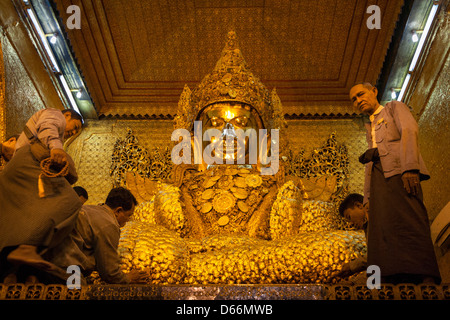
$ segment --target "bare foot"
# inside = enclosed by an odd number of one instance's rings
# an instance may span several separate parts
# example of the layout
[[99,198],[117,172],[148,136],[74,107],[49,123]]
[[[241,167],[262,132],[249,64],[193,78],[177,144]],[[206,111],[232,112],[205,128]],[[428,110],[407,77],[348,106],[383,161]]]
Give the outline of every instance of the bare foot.
[[34,284],[39,283],[39,282],[38,278],[34,275],[29,275],[26,280],[25,283],[26,284]]
[[425,276],[422,281],[423,284],[427,284],[429,285],[434,284],[436,283],[434,278],[432,277]]
[[4,278],[3,283],[6,284],[10,284],[17,283],[17,277],[15,273],[11,273],[9,274]]

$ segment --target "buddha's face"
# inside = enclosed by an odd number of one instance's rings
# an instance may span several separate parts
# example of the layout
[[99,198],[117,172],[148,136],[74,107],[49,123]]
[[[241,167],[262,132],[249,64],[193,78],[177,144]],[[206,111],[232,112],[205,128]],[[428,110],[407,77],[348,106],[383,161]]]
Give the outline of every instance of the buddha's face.
[[[257,143],[259,129],[262,128],[262,123],[257,113],[248,105],[237,103],[218,103],[210,106],[205,109],[199,119],[202,121],[203,147],[203,151],[209,145],[212,151],[211,156],[218,158],[223,159],[223,163],[248,163],[249,143],[250,139]],[[242,141],[246,144],[242,147]]]

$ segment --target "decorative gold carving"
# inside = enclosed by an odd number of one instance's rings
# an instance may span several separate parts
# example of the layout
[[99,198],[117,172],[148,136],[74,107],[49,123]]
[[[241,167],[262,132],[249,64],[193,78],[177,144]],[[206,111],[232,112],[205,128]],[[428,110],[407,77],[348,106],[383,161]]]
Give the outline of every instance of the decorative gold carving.
[[[128,129],[126,139],[118,139],[114,146],[110,170],[110,174],[113,179],[115,186],[126,186],[126,176],[127,172],[133,172],[145,178],[153,180],[162,179],[169,179],[171,175],[172,165],[169,148],[156,148],[149,152],[144,148],[139,145],[137,137],[133,135],[131,129]],[[134,183],[138,186],[144,184],[138,183]]]
[[312,151],[310,157],[306,157],[304,148],[295,154],[290,150],[286,153],[285,160],[285,167],[286,175],[298,182],[302,183],[309,199],[316,199],[324,201],[340,202],[348,193],[348,178],[349,172],[348,168],[349,162],[347,149],[345,145],[338,145],[336,138],[336,134],[332,133],[323,146]]
[[[290,285],[249,285],[245,286],[223,285],[198,286],[192,285],[176,285],[172,284],[167,286],[157,285],[113,285],[103,284],[95,278],[95,284],[84,286],[79,289],[67,289],[65,285],[53,284],[49,285],[41,284],[14,284],[10,285],[0,284],[0,300],[131,300],[162,300],[195,299],[218,299],[253,299],[257,297],[261,299],[286,299],[295,300],[314,299],[337,300],[430,300],[450,300],[450,284],[434,285],[424,285],[402,284],[393,285],[381,284],[381,289],[368,289],[366,285],[357,284],[313,285],[301,285],[296,284]],[[204,243],[210,250],[214,248],[221,249],[222,243],[216,242],[216,238],[212,237]],[[243,239],[236,238],[233,245],[240,244],[254,245],[254,243],[247,242]],[[193,249],[196,243],[192,243],[189,248]]]
[[[346,146],[337,144],[336,135],[332,133],[323,147],[314,149],[309,157],[303,149],[296,153],[288,150],[282,164],[287,176],[282,181],[292,180],[305,192],[305,199],[338,202],[348,194],[348,155]],[[171,163],[170,152],[166,149],[155,148],[149,151],[139,145],[138,139],[129,129],[125,139],[118,139],[114,147],[110,172],[115,185],[126,185],[131,189],[143,200],[149,200],[154,195],[155,183],[151,180],[167,180],[171,178],[175,186],[180,186],[186,170],[191,170],[197,168],[193,165],[181,165],[175,166]],[[247,187],[260,184],[261,175],[248,175],[249,169],[242,168],[236,172],[228,171],[222,176],[213,176],[203,181],[203,188],[209,188],[218,183],[222,188],[236,191]],[[231,172],[238,176],[229,181]],[[193,190],[199,185],[192,185]],[[237,197],[242,196],[239,191]]]
[[185,85],[182,93],[179,100],[178,105],[178,110],[176,115],[174,118],[174,129],[181,128],[189,128],[194,121],[193,116],[194,116],[190,109],[191,91],[187,85]]

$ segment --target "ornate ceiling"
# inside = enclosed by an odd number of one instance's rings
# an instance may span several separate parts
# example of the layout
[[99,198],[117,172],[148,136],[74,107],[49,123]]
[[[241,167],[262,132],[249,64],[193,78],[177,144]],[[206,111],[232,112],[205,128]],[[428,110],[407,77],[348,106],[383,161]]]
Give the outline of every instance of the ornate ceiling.
[[[236,33],[242,53],[251,70],[270,90],[275,86],[287,114],[345,114],[354,112],[348,100],[348,91],[355,82],[366,81],[377,83],[402,6],[403,0],[381,0],[375,1],[355,0],[115,0],[55,0],[62,21],[67,21],[66,7],[73,4],[81,6],[81,29],[66,30],[76,58],[99,116],[131,115],[138,116],[173,116],[176,112],[177,104],[186,83],[192,90],[213,69],[225,44],[227,32],[233,29]],[[366,23],[372,13],[367,13],[367,6],[377,4],[381,10],[381,29],[368,29]]]

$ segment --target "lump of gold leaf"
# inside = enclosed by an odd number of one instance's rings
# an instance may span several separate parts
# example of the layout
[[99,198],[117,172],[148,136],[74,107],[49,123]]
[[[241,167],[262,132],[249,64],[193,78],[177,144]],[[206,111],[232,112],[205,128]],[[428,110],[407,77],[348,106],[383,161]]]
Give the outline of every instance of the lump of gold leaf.
[[224,226],[228,224],[230,220],[228,216],[223,216],[219,218],[218,223],[220,226]]
[[214,195],[214,193],[215,193],[213,189],[206,189],[202,194],[202,199],[207,200],[211,199]]
[[[122,268],[126,271],[137,269],[148,273],[148,284],[240,284],[263,283],[269,284],[288,283],[332,283],[336,281],[336,275],[344,263],[366,254],[365,236],[363,232],[350,230],[348,225],[340,217],[333,204],[320,201],[296,201],[302,195],[292,182],[287,182],[280,188],[272,208],[273,213],[269,221],[272,240],[264,240],[239,234],[227,235],[216,234],[200,239],[182,238],[179,231],[175,232],[155,223],[162,219],[157,211],[163,208],[160,202],[172,201],[172,206],[164,205],[166,218],[174,223],[183,223],[182,212],[178,204],[179,189],[175,187],[159,184],[159,193],[150,201],[139,204],[134,217],[136,221],[129,222],[122,230],[119,248]],[[222,191],[214,199],[219,210],[225,211],[235,205],[233,195],[227,191]],[[220,228],[230,225],[231,216],[227,214],[216,220]],[[244,209],[244,201],[238,199],[237,204],[240,210]],[[213,204],[207,202],[202,206],[206,212]]]
[[205,188],[209,188],[213,186],[217,181],[217,180],[211,178],[209,179],[208,179],[204,182],[203,187]]
[[238,206],[241,211],[246,213],[247,212],[249,211],[249,208],[247,204],[243,201],[238,201]]
[[362,255],[366,254],[365,237],[362,232],[352,231],[324,231],[300,233],[294,236],[270,241],[243,236],[214,235],[200,240],[179,237],[176,233],[156,225],[148,225],[141,222],[130,222],[123,229],[119,247],[123,269],[127,272],[132,269],[144,270],[148,275],[148,284],[240,284],[263,283],[269,284],[284,283],[332,283],[343,264]]
[[244,178],[242,177],[236,177],[234,180],[234,185],[237,187],[242,188],[246,188],[247,186],[247,184]]
[[207,202],[203,204],[201,210],[202,214],[203,212],[204,214],[209,212],[210,210],[211,212],[212,206],[211,202]]
[[232,190],[233,194],[236,198],[241,199],[246,199],[248,196],[248,191],[247,193],[246,189],[240,188],[235,188],[233,189]]
[[260,186],[262,183],[262,179],[260,175],[252,174],[245,177],[245,181],[248,186],[251,187],[255,188]]

